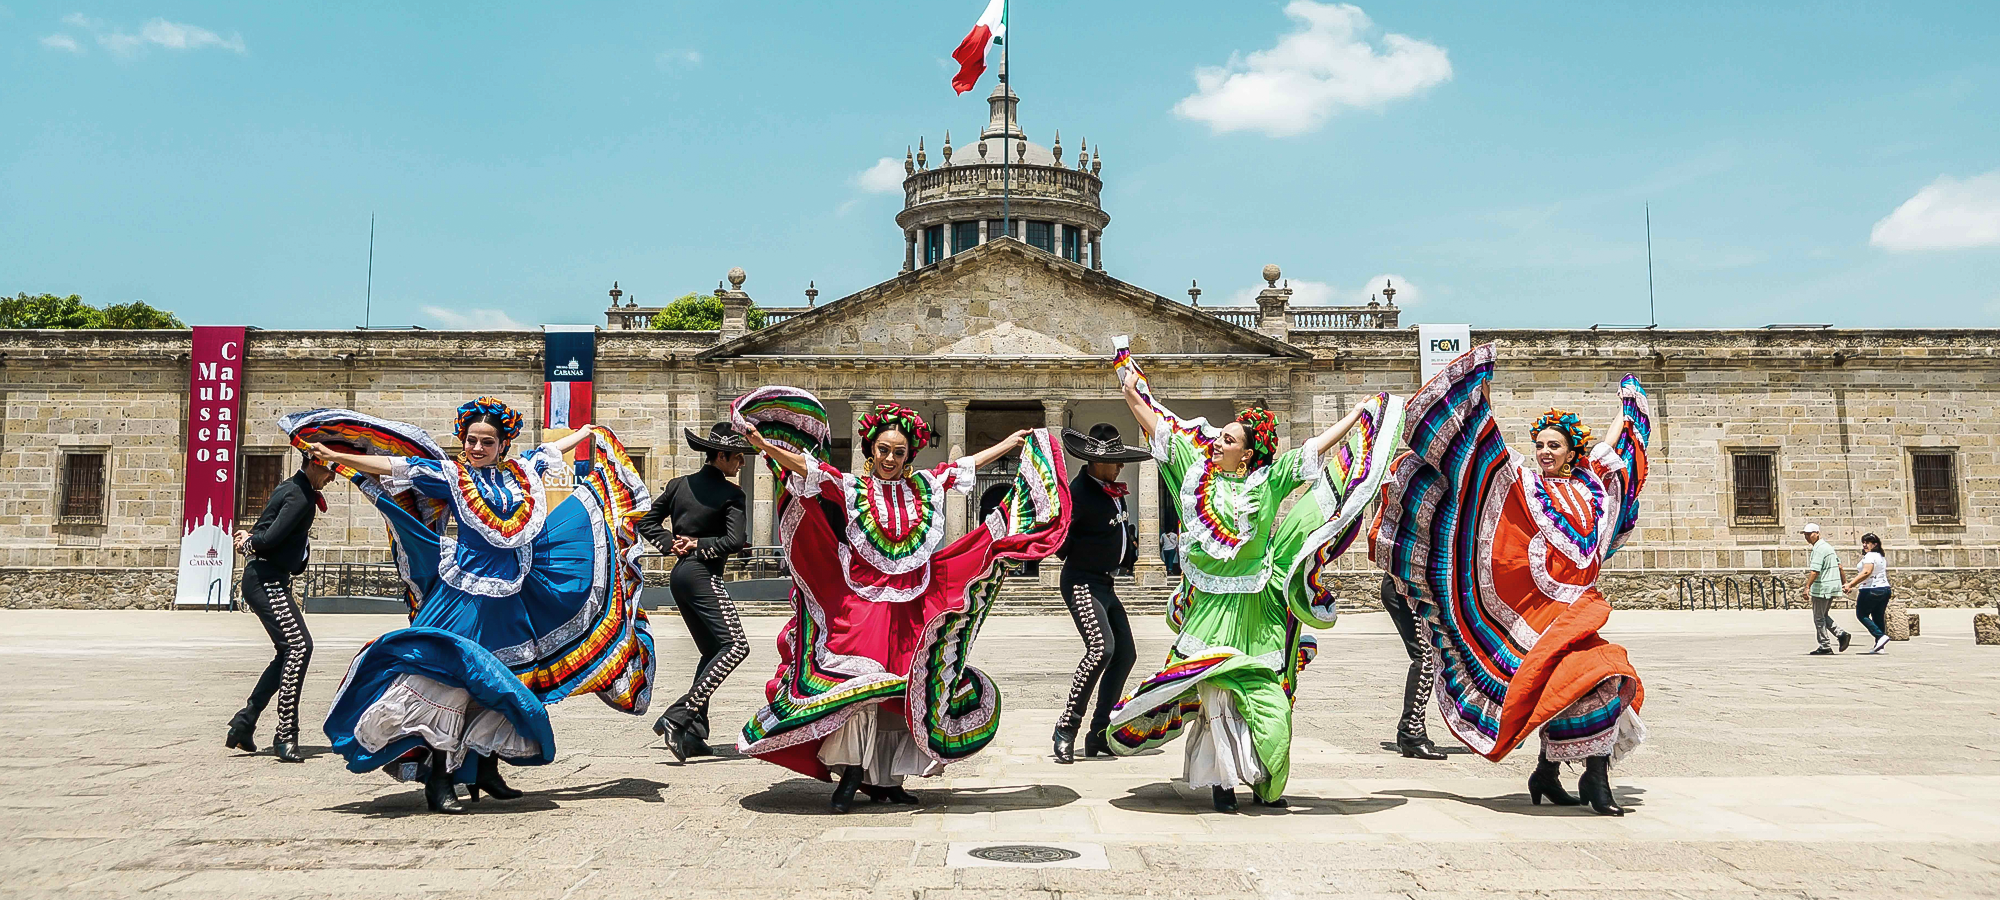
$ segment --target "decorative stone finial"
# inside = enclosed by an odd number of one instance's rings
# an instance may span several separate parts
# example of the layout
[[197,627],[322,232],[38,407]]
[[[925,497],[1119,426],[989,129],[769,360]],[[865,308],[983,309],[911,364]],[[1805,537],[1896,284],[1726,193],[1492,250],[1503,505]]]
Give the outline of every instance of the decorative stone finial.
[[928,160],[924,145],[923,140],[920,136],[916,157],[916,160],[919,170],[928,169]]
[[727,292],[722,282],[719,280],[713,295],[720,299]]
[[1060,138],[1060,134],[1059,129],[1055,131],[1055,140],[1052,149],[1055,165],[1058,169],[1063,167],[1062,158],[1063,151]]
[[1093,175],[1097,175],[1101,170],[1101,148],[1092,151],[1092,162],[1091,171]]
[[1385,286],[1381,294],[1386,298],[1389,305],[1394,306],[1394,297],[1397,292],[1393,285],[1393,281],[1385,278]]
[[1027,143],[1024,139],[1017,141],[1015,148],[1015,159],[1025,159],[1027,147]]
[[1188,291],[1191,306],[1198,306],[1198,298],[1202,292],[1198,287],[1198,282],[1191,278],[1191,285]]
[[809,287],[805,292],[808,302],[810,308],[816,304],[816,298],[819,293],[816,288],[815,282],[809,280]]
[[1275,264],[1268,264],[1262,268],[1262,276],[1269,287],[1275,288],[1278,280],[1282,274],[1280,267]]
[[909,147],[906,144],[906,157],[905,166],[906,176],[914,174],[915,170],[914,157]]
[[986,158],[988,150],[988,146],[985,140],[981,140],[977,145],[978,154],[983,162]]
[[953,150],[948,129],[947,129],[941,151],[945,166],[949,165],[953,154]]
[[747,277],[746,272],[740,267],[732,267],[727,274],[727,279],[733,290],[740,290]]
[[1380,306],[1379,294],[1372,294],[1368,306],[1371,307],[1376,307]]
[[611,306],[615,308],[619,305],[619,301],[623,294],[619,287],[618,282],[614,281],[613,288],[608,292],[611,299]]

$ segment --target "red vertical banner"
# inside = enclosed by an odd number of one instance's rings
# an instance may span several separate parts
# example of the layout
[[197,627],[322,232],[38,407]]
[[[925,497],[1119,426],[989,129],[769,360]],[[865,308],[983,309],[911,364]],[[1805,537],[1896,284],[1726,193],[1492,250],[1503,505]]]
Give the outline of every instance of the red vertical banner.
[[183,520],[175,606],[180,607],[226,608],[230,604],[229,585],[234,562],[231,535],[235,505],[238,449],[241,434],[242,378],[246,328],[239,326],[195,326],[192,331],[183,505]]

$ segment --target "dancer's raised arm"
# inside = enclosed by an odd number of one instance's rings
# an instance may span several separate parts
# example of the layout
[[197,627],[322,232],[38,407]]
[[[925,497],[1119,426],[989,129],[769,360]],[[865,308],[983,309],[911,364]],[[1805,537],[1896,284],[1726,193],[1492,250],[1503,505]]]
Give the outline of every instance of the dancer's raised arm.
[[548,442],[547,445],[559,455],[567,454],[570,450],[583,441],[595,430],[596,426],[592,425],[586,425],[554,441]]
[[1310,456],[1315,457],[1323,456],[1329,448],[1339,443],[1359,420],[1367,403],[1375,398],[1369,397],[1358,403],[1347,416],[1319,434],[1307,440],[1303,446],[1303,451]]
[[1030,434],[1030,430],[1020,430],[990,447],[971,456],[974,470],[982,468],[1022,445],[1026,437]]
[[1119,370],[1124,399],[1137,422],[1149,438],[1157,430],[1159,419],[1153,407],[1139,392],[1138,384],[1139,376],[1135,368],[1128,367]]
[[767,441],[755,427],[741,430],[746,440],[759,451],[778,463],[784,470],[803,477],[814,467],[814,461],[806,455],[782,447]]
[[345,453],[333,450],[322,443],[308,443],[307,450],[316,459],[324,462],[341,465],[364,474],[379,476],[391,475],[391,457],[385,455]]

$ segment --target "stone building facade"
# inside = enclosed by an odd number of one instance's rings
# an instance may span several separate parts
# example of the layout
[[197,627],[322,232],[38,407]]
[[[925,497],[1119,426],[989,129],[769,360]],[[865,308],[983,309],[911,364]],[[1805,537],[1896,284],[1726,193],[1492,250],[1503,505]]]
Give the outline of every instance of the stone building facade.
[[[1255,307],[1203,307],[1159,295],[1106,274],[1098,250],[1109,217],[1096,208],[1097,157],[1082,182],[1055,151],[1031,146],[1006,181],[1029,196],[1021,211],[1053,223],[1052,247],[988,228],[930,259],[924,230],[991,216],[990,165],[954,148],[965,174],[942,178],[912,157],[906,188],[904,272],[829,304],[770,308],[765,328],[748,331],[746,274],[731,271],[722,328],[704,333],[644,330],[648,310],[613,304],[598,340],[595,419],[619,432],[655,485],[699,466],[680,429],[705,430],[737,395],[769,382],[812,390],[842,421],[890,399],[916,407],[937,426],[946,446],[919,455],[927,465],[976,449],[1022,427],[1110,422],[1136,433],[1109,369],[1113,335],[1130,335],[1161,396],[1183,414],[1225,419],[1255,403],[1277,412],[1287,445],[1334,422],[1365,395],[1417,388],[1418,342],[1392,301],[1332,309],[1294,307],[1274,265]],[[1540,410],[1563,405],[1602,427],[1617,414],[1617,379],[1629,371],[1645,382],[1653,407],[1652,473],[1637,534],[1607,570],[1606,591],[1617,605],[1670,606],[1684,574],[1784,574],[1795,591],[1806,554],[1795,527],[1817,520],[1847,556],[1864,530],[1885,540],[1900,594],[1917,606],[1992,603],[2000,589],[2000,330],[1757,330],[1474,330],[1474,340],[1501,344],[1493,397],[1512,442]],[[165,607],[172,599],[185,437],[189,342],[186,332],[0,331],[0,607]],[[526,411],[540,408],[542,338],[534,332],[252,331],[247,339],[242,470],[289,473],[296,463],[275,423],[283,412],[338,405],[448,433],[453,409],[471,395],[493,394]],[[387,534],[353,489],[333,488],[312,536],[319,561],[385,560]],[[1144,536],[1157,535],[1163,521],[1158,476],[1151,462],[1127,467]],[[771,483],[762,466],[746,467],[754,544],[769,544]],[[1002,87],[983,140],[1024,140]],[[1375,580],[1361,551],[1343,561],[1356,600],[1371,598]],[[978,497],[952,501],[952,530],[961,532],[978,514]],[[1157,554],[1142,552],[1141,583],[1166,579]],[[856,444],[841,429],[835,458],[853,462]],[[1005,467],[983,474],[988,485],[1006,481]]]

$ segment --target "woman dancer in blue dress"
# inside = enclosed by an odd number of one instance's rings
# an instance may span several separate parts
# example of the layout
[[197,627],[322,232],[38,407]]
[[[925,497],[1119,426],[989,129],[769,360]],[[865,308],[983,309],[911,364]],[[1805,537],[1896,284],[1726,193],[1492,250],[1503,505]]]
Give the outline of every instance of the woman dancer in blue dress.
[[[455,425],[463,450],[452,460],[420,428],[345,410],[319,410],[287,416],[280,422],[294,442],[352,479],[385,515],[391,527],[396,563],[409,592],[413,625],[370,642],[352,662],[326,722],[326,732],[352,772],[383,768],[400,780],[423,780],[428,807],[437,812],[462,813],[453,784],[468,784],[474,801],[481,790],[501,800],[521,796],[500,778],[497,761],[536,766],[553,761],[555,746],[544,706],[579,692],[595,692],[611,707],[636,715],[646,711],[654,671],[652,639],[636,598],[640,581],[633,519],[648,507],[647,490],[615,435],[591,425],[513,459],[506,456],[523,420],[500,400],[483,397],[459,407]],[[564,454],[581,444],[594,464],[578,475],[573,493],[551,506],[543,479],[562,467]],[[457,522],[456,537],[445,536],[445,517]],[[363,450],[342,453],[328,444]]]

